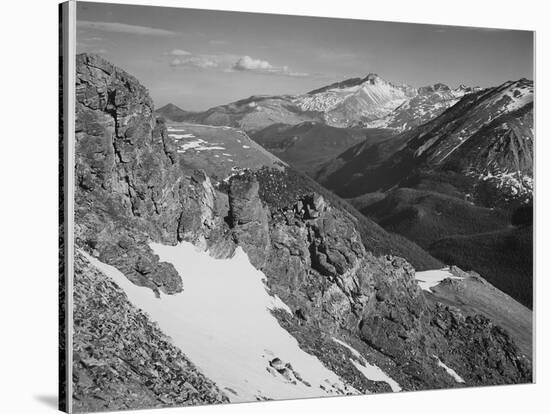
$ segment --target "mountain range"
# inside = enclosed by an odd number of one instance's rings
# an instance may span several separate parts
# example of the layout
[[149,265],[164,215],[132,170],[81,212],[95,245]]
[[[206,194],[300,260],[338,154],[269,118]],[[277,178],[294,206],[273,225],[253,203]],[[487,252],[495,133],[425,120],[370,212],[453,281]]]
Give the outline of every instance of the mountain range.
[[481,89],[460,85],[456,90],[440,83],[418,88],[405,85],[395,85],[383,79],[376,74],[369,74],[364,78],[353,78],[311,91],[303,95],[253,96],[225,105],[214,107],[204,112],[190,113],[183,111],[172,113],[175,105],[169,104],[159,109],[158,113],[174,121],[191,121],[199,123],[217,125],[227,125],[240,128],[248,132],[254,132],[276,123],[294,125],[302,122],[317,121],[330,126],[339,127],[361,126],[375,128],[389,128],[399,131],[405,130],[424,123],[453,105],[464,95]]
[[[487,89],[451,88],[438,84],[424,89],[392,84],[375,75],[343,81],[302,95],[252,97],[194,114],[169,105],[157,110],[145,87],[134,77],[96,55],[77,55],[76,116],[76,222],[74,376],[76,409],[82,411],[214,403],[532,382],[532,320],[528,284],[532,226],[532,81],[522,80]],[[498,261],[498,278],[487,270]]]
[[[361,141],[371,142],[385,136],[413,128],[435,117],[454,104],[464,95],[479,90],[462,85],[454,90],[441,83],[418,88],[405,85],[395,85],[374,74],[370,74],[363,78],[354,78],[332,84],[302,95],[254,96],[225,105],[218,106],[203,112],[187,112],[170,103],[157,110],[157,114],[171,121],[187,122],[220,126],[229,126],[244,130],[269,150],[285,161],[301,164],[295,166],[311,175],[325,162]],[[312,136],[315,136],[315,145],[311,145]],[[305,148],[314,150],[309,153]]]

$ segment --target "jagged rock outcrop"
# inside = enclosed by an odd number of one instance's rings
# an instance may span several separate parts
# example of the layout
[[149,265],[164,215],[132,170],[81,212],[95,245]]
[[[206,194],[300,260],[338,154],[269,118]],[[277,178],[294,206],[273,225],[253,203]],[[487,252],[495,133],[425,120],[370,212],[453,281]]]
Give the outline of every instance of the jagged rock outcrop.
[[[106,262],[120,266],[124,263],[124,271],[134,282],[162,290],[167,293],[181,290],[181,281],[177,273],[158,263],[138,233],[153,233],[156,238],[163,240],[174,240],[176,225],[179,208],[180,188],[182,181],[166,135],[154,119],[152,101],[146,89],[134,78],[100,58],[92,55],[78,55],[77,60],[76,108],[76,180],[77,186],[76,205],[77,239],[86,244]],[[125,239],[134,239],[131,243]]]
[[[269,202],[265,194],[263,200],[270,212],[269,232],[271,240],[266,261],[262,269],[268,278],[269,287],[294,311],[295,320],[290,322],[284,313],[277,314],[282,323],[295,333],[303,347],[314,350],[311,340],[325,341],[327,336],[348,337],[389,371],[407,389],[421,389],[460,386],[438,364],[439,360],[446,361],[471,385],[496,384],[531,381],[530,361],[523,356],[507,333],[488,319],[479,315],[463,315],[460,309],[428,302],[414,279],[414,269],[402,258],[390,256],[377,257],[366,251],[352,220],[317,193],[296,196],[291,190],[292,196],[280,192],[276,200],[287,200],[295,196],[295,202],[285,207]],[[339,366],[333,358],[319,351],[316,355],[330,367]],[[258,253],[253,242],[241,246],[252,258]],[[279,176],[280,185],[269,184],[280,189],[284,188],[284,173],[270,173],[272,180]],[[256,185],[249,185],[246,199],[255,199]],[[350,377],[350,366],[342,370]],[[377,389],[371,385],[365,389]]]
[[169,138],[163,123],[155,120],[152,101],[146,89],[136,79],[102,59],[92,55],[78,55],[77,60],[77,86],[76,121],[77,242],[85,245],[102,260],[119,268],[135,283],[168,293],[181,292],[182,282],[176,271],[167,263],[160,263],[147,244],[150,239],[172,244],[180,240],[187,240],[206,245],[210,232],[223,231],[223,225],[217,226],[216,219],[223,224],[223,219],[213,215],[216,208],[214,190],[209,179],[204,173],[196,172],[190,176],[183,174],[173,140]]
[[262,269],[264,264],[270,242],[269,228],[268,223],[268,211],[262,204],[259,195],[259,182],[252,177],[242,178],[238,176],[230,180],[229,193],[229,210],[228,219],[233,230],[233,236],[236,242],[248,253],[251,262],[257,269]]

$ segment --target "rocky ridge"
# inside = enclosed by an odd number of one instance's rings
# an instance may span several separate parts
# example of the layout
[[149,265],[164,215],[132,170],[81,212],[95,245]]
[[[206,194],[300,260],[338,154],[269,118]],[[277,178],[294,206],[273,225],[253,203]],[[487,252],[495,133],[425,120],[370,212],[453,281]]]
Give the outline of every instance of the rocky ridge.
[[260,95],[254,96],[224,105],[217,106],[209,109],[203,112],[191,113],[187,115],[167,119],[178,122],[182,121],[215,126],[227,126],[241,129],[249,133],[253,133],[269,126],[275,123],[280,123],[290,125],[295,125],[305,122],[320,122],[324,120],[321,112],[304,110],[293,101],[293,97],[289,95],[273,96]]
[[[352,218],[310,187],[289,188],[284,171],[272,170],[237,174],[225,185],[212,184],[207,171],[188,172],[178,156],[162,122],[155,120],[152,103],[145,88],[134,78],[95,55],[79,55],[77,59],[77,96],[76,241],[79,248],[120,270],[134,283],[167,294],[175,294],[185,288],[185,282],[170,264],[160,262],[148,246],[150,240],[171,245],[184,240],[209,250],[215,257],[229,257],[237,245],[241,246],[254,266],[266,274],[268,286],[292,309],[292,315],[275,312],[282,326],[297,338],[302,348],[315,355],[325,364],[362,391],[388,391],[382,384],[366,381],[351,362],[341,357],[349,352],[333,342],[333,337],[345,339],[368,360],[382,367],[407,390],[460,386],[437,363],[435,356],[451,366],[471,385],[530,382],[531,378],[530,360],[520,353],[506,332],[481,315],[465,316],[454,307],[428,303],[414,279],[414,269],[404,259],[387,255],[377,256],[366,250]],[[94,382],[99,374],[90,365],[80,364],[80,351],[75,355],[77,382],[89,375]],[[216,387],[204,380],[205,393],[194,402],[200,403],[218,401]],[[113,398],[118,405],[122,394],[134,392],[132,383],[117,383]],[[75,336],[85,351],[91,340],[84,330]],[[77,312],[87,306],[82,298],[75,300]],[[75,398],[82,397],[84,389],[77,386]],[[93,303],[99,313],[106,312],[98,303]],[[144,405],[154,404],[154,396],[145,400]],[[110,360],[104,369],[114,368]],[[196,376],[189,365],[185,370]],[[83,275],[89,272],[83,262]]]

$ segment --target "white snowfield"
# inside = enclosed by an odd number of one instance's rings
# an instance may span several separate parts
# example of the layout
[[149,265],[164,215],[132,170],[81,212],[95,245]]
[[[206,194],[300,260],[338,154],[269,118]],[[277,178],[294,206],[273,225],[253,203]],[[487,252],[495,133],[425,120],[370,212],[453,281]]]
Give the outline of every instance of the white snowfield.
[[387,106],[386,110],[392,110],[407,100],[406,94],[402,89],[391,84],[379,78],[373,83],[366,82],[359,85],[343,88],[336,87],[322,92],[311,95],[303,95],[295,98],[294,102],[304,110],[309,110],[325,112],[333,109],[348,99],[356,99],[368,107],[373,107],[383,105]]
[[[276,309],[291,311],[278,297],[269,294],[264,283],[265,275],[251,265],[245,252],[239,247],[231,259],[214,259],[206,252],[200,251],[190,243],[184,242],[176,246],[150,245],[161,261],[172,263],[183,279],[184,292],[173,295],[163,295],[157,299],[150,289],[136,286],[114,267],[87,256],[93,265],[110,277],[124,290],[132,304],[146,312],[203,373],[216,383],[232,401],[239,402],[260,399],[288,399],[359,393],[356,389],[347,385],[333,372],[328,369],[315,357],[303,351],[294,337],[281,327],[270,311]],[[270,361],[279,358],[282,362],[277,369],[270,367]],[[291,363],[292,370],[283,368],[285,363]]]
[[213,145],[199,138],[199,139],[191,141],[186,142],[180,145],[177,151],[179,153],[183,153],[190,149],[197,151],[220,150],[225,150],[225,147],[218,145]]
[[502,96],[506,96],[509,98],[509,102],[506,109],[510,112],[518,109],[528,104],[533,102],[533,86],[520,86],[515,82],[510,82],[510,86],[502,92]]
[[438,366],[443,368],[457,383],[465,383],[464,379],[457,374],[454,370],[443,363],[437,356],[433,355],[433,357],[437,360],[438,364]]
[[[528,194],[532,194],[534,187],[533,177],[518,170],[510,172],[508,171],[491,173],[493,172],[489,171],[478,176],[482,181],[495,181],[498,189],[507,190],[513,196]],[[532,139],[532,133],[531,136],[524,136],[525,139]]]
[[440,284],[443,280],[448,279],[456,279],[460,280],[464,278],[462,278],[454,275],[450,272],[448,267],[442,269],[436,270],[432,270],[417,272],[415,274],[415,278],[422,290],[430,292],[432,288]]
[[[343,88],[335,87],[318,93],[295,96],[292,101],[303,110],[308,110],[324,112],[328,121],[338,124],[341,120],[342,112],[350,111],[354,113],[353,117],[366,117],[369,121],[363,120],[370,128],[384,128],[389,127],[404,131],[408,122],[401,124],[399,118],[409,111],[412,118],[420,118],[429,113],[439,113],[443,110],[452,106],[468,92],[474,91],[462,85],[458,88],[439,91],[435,90],[430,93],[421,94],[420,90],[407,85],[395,85],[375,75],[369,80],[357,85]],[[409,103],[416,97],[415,105],[418,109],[411,110]],[[434,94],[440,98],[441,102],[432,102]],[[428,121],[432,117],[426,117],[424,121]],[[346,119],[347,123],[355,119]]]
[[364,357],[356,350],[348,344],[333,337],[333,341],[346,348],[353,354],[356,359],[350,359],[350,361],[368,380],[375,381],[379,381],[387,383],[391,388],[393,392],[400,392],[402,389],[399,384],[390,377],[383,371],[378,367],[374,365],[368,363]]
[[409,122],[403,122],[402,118],[405,114],[405,118],[427,121],[434,118],[448,108],[456,104],[464,94],[462,90],[455,89],[443,94],[436,92],[433,93],[439,95],[440,101],[433,102],[432,99],[434,99],[432,95],[420,99],[416,98],[414,105],[411,105],[412,98],[396,108],[385,116],[365,123],[365,125],[371,128],[391,128],[400,131],[406,130]]
[[195,138],[195,135],[189,133],[187,134],[169,134],[170,137],[177,140],[187,138]]
[[168,135],[179,143],[179,146],[177,150],[178,153],[184,153],[189,150],[199,151],[225,150],[226,148],[220,144],[216,144],[210,143],[200,138],[197,138],[194,134],[188,133],[183,133],[187,131],[181,128],[167,127]]

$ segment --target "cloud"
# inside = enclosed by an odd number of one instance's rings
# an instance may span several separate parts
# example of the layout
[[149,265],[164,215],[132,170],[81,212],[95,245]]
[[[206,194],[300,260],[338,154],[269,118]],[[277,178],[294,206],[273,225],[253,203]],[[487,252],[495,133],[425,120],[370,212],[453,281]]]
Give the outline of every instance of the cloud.
[[250,57],[251,56],[246,55],[239,58],[234,64],[231,69],[234,71],[251,72],[280,75],[291,76],[308,76],[308,73],[296,72],[290,71],[289,66],[277,66],[273,65],[267,61]]
[[77,21],[77,29],[89,29],[107,32],[122,33],[143,35],[162,36],[173,36],[180,35],[180,33],[172,31],[145,26],[133,25],[115,22],[87,21]]
[[[237,60],[233,67],[234,70],[243,71],[274,71],[278,69],[268,62],[264,60],[251,58],[250,56],[243,56]],[[279,69],[284,70],[284,67]]]
[[180,49],[173,49],[170,53],[171,55],[176,56],[187,56],[192,54],[193,53]]
[[192,67],[204,69],[210,69],[215,68],[219,66],[219,59],[215,56],[200,55],[196,56],[190,55],[179,55],[182,57],[176,57],[170,62],[170,66],[175,67]]
[[167,54],[171,57],[169,64],[172,67],[208,70],[217,70],[225,72],[246,72],[296,77],[301,77],[308,76],[311,74],[291,71],[288,66],[277,66],[273,65],[266,60],[256,59],[249,56],[241,56],[230,54],[221,54],[217,55],[209,54],[195,54],[182,49],[174,49]]

